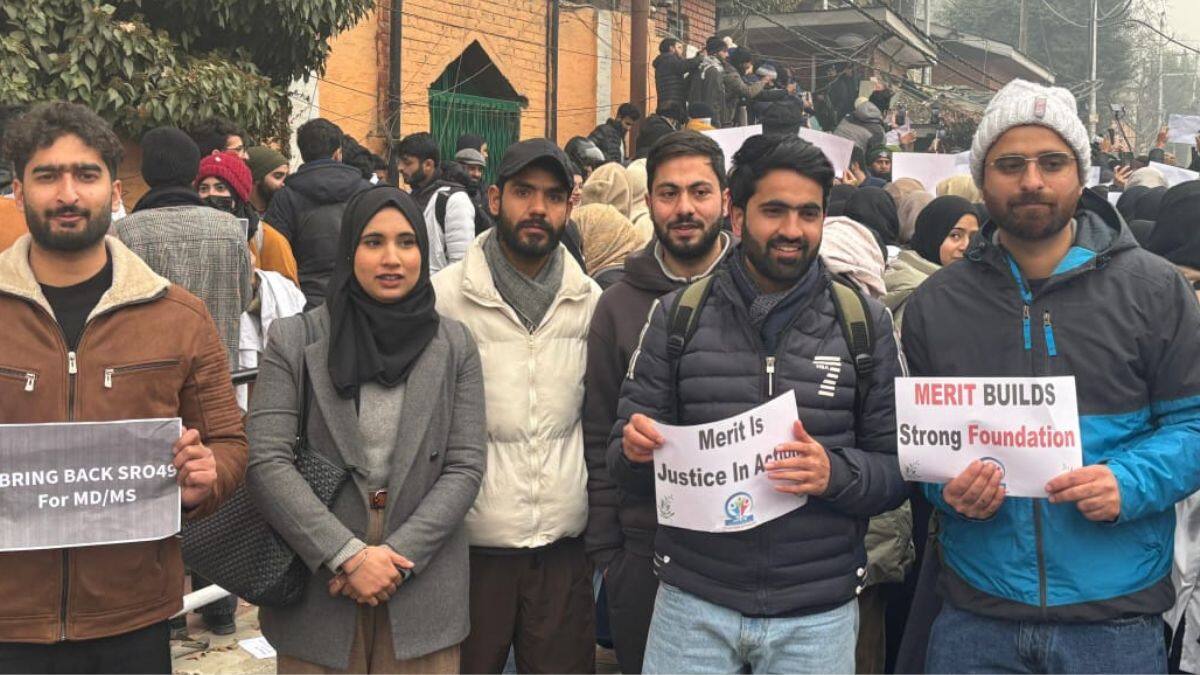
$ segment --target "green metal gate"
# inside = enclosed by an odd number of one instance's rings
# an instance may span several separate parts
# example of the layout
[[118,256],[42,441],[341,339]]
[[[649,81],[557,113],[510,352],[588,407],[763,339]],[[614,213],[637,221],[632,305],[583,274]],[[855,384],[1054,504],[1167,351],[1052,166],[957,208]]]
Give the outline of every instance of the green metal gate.
[[454,158],[456,141],[460,135],[467,133],[479,134],[488,144],[489,155],[484,177],[486,184],[494,184],[497,167],[506,149],[519,140],[520,128],[520,106],[518,102],[475,96],[430,88],[429,93],[429,102],[431,121],[431,131],[438,143],[443,159]]

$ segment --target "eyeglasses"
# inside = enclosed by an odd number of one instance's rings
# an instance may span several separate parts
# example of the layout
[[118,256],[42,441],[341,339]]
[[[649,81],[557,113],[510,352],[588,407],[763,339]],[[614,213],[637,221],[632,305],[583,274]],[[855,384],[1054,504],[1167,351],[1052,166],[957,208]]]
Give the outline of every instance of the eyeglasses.
[[1047,175],[1056,174],[1075,164],[1075,159],[1072,154],[1065,152],[1050,152],[1033,157],[1027,157],[1020,155],[1007,155],[999,157],[993,160],[990,165],[1001,174],[1009,176],[1015,176],[1023,174],[1026,170],[1029,163],[1037,163],[1040,172]]

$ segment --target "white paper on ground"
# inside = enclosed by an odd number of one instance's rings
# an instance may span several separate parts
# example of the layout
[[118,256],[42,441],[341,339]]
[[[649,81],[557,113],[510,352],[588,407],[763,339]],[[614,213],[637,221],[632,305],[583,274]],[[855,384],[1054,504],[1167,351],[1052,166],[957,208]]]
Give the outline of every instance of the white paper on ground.
[[266,638],[261,636],[253,638],[239,640],[238,644],[243,649],[247,651],[257,659],[268,659],[277,657],[277,653],[274,647],[268,642]]

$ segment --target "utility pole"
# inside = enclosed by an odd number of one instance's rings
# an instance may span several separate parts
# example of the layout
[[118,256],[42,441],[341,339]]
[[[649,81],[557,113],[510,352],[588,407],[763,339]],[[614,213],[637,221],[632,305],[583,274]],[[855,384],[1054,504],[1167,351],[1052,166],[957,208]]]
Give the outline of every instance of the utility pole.
[[[1155,133],[1165,123],[1166,117],[1164,107],[1164,89],[1165,77],[1164,68],[1165,64],[1164,54],[1166,46],[1165,40],[1160,35],[1158,55],[1158,69],[1159,75],[1158,88],[1157,115]],[[1160,31],[1165,32],[1165,10],[1160,16]]]
[[644,116],[648,116],[652,112],[647,108],[648,98],[648,84],[647,80],[648,60],[648,48],[650,12],[650,0],[631,0],[631,43],[630,102],[637,106]]
[[1097,108],[1097,82],[1098,78],[1097,69],[1098,29],[1098,0],[1092,0],[1091,4],[1090,25],[1090,73],[1089,114],[1089,132],[1092,137],[1096,136],[1099,119]]
[[930,0],[924,0],[924,7],[925,29],[926,36],[931,35],[931,21]]
[[1023,54],[1028,54],[1028,23],[1027,0],[1020,0],[1018,50]]

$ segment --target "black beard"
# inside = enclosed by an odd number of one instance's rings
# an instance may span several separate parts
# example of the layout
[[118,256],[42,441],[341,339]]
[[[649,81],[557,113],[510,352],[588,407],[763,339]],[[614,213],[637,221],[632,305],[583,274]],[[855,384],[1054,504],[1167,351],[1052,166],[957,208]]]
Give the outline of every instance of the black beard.
[[[656,238],[666,251],[675,258],[684,261],[696,260],[702,258],[710,253],[720,235],[723,216],[712,223],[706,223],[694,218],[684,221],[674,220],[660,227],[656,222],[654,228]],[[679,244],[670,240],[669,235],[671,226],[683,224],[683,222],[700,224],[702,231],[702,237],[694,243],[686,244]]]
[[[33,208],[27,204],[25,208],[25,216],[31,238],[44,249],[63,252],[74,252],[89,249],[102,239],[107,234],[112,222],[112,209],[103,209],[94,215],[88,210],[75,207],[66,207],[55,210],[48,210],[41,215]],[[85,227],[82,231],[60,232],[52,232],[49,222],[51,218],[64,215],[81,215],[85,220]]]
[[[1066,213],[1061,213],[1058,204],[1036,197],[1021,198],[1008,204],[997,216],[993,216],[999,229],[1016,238],[1027,241],[1040,241],[1048,239],[1058,234],[1069,224],[1074,215],[1073,211]],[[1019,217],[1016,213],[1016,208],[1026,204],[1046,204],[1051,210],[1048,223]]]
[[[543,258],[550,254],[557,248],[561,238],[561,230],[557,231],[544,220],[526,220],[511,226],[503,216],[497,224],[498,233],[504,246],[514,254],[527,260],[535,260]],[[523,240],[519,235],[519,230],[524,227],[536,227],[546,233],[546,240],[542,243],[530,243]]]
[[772,281],[782,284],[792,285],[802,278],[817,257],[818,249],[811,246],[806,240],[802,241],[802,255],[795,264],[781,264],[770,257],[770,247],[777,243],[791,243],[782,237],[772,237],[764,246],[752,238],[746,230],[742,242],[742,247],[749,263],[762,276]]

